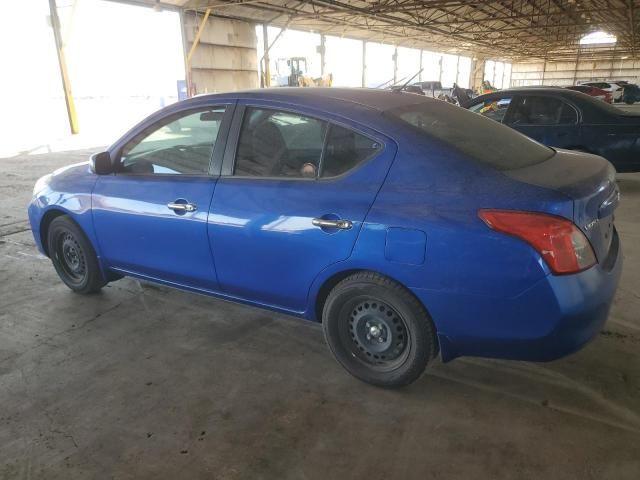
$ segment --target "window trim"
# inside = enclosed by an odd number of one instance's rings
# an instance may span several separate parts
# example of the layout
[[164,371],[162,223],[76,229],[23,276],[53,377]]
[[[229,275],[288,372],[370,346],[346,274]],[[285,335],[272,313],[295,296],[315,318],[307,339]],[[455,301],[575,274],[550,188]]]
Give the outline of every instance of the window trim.
[[[256,102],[246,102],[248,103],[237,104],[235,110],[228,135],[220,176],[226,179],[253,180],[284,181],[324,182],[337,180],[353,173],[380,155],[387,147],[387,141],[378,136],[374,136],[353,125],[337,121],[315,113],[310,114],[304,111],[286,106],[263,104]],[[326,123],[322,148],[318,166],[318,173],[314,178],[305,177],[268,176],[234,176],[236,154],[239,144],[240,135],[247,108],[254,108],[279,112],[284,112],[307,117]],[[320,177],[326,150],[329,134],[334,125],[351,130],[380,144],[380,148],[376,154],[371,156],[353,168],[337,176],[327,177]]]
[[[123,178],[133,178],[137,179],[144,178],[206,178],[219,176],[222,163],[222,158],[226,144],[230,126],[236,106],[236,103],[218,103],[212,104],[200,105],[178,110],[174,112],[168,113],[154,120],[151,124],[137,128],[128,135],[114,153],[113,157],[114,175]],[[161,174],[153,173],[137,173],[120,171],[119,168],[121,164],[123,149],[138,135],[146,130],[152,130],[150,134],[157,130],[157,126],[163,123],[169,116],[179,115],[178,119],[195,113],[207,111],[216,108],[225,108],[223,116],[209,160],[208,168],[206,173],[191,174],[177,173],[165,173]]]
[[[581,114],[579,109],[570,102],[559,96],[535,94],[529,95],[518,94],[515,102],[512,100],[510,107],[511,111],[507,111],[507,116],[506,114],[502,123],[513,128],[520,127],[540,127],[544,128],[555,127],[570,127],[579,125],[581,122]],[[516,124],[512,122],[513,114],[514,116],[518,103],[527,97],[530,98],[534,97],[543,98],[548,98],[559,101],[564,105],[571,107],[576,115],[576,119],[574,123],[539,124],[523,123]]]

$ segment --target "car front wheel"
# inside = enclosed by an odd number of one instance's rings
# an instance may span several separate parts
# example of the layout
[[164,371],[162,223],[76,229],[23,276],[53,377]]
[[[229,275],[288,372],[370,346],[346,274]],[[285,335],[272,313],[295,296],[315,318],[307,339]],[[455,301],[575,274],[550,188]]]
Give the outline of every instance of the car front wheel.
[[48,245],[48,252],[56,271],[63,282],[74,292],[83,294],[98,292],[106,283],[102,277],[95,252],[90,242],[79,227],[65,214],[54,219],[49,226],[47,239]]
[[438,348],[434,325],[424,307],[409,291],[394,281],[372,272],[361,272],[349,276],[336,285],[329,294],[324,306],[322,318],[325,337],[329,347],[340,364],[355,377],[368,383],[387,388],[400,387],[411,383],[421,376],[429,362],[437,355]]

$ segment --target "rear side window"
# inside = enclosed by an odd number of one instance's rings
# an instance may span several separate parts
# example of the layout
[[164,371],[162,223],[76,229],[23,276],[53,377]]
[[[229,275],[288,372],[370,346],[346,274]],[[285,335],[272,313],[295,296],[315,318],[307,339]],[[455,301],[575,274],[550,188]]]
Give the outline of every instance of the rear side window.
[[577,115],[575,111],[571,106],[559,99],[551,97],[541,96],[526,96],[518,99],[513,112],[511,122],[515,125],[539,125],[544,126],[573,124],[577,123]]
[[328,135],[325,154],[322,162],[321,177],[332,177],[340,175],[354,168],[361,163],[367,160],[376,154],[380,148],[380,144],[376,141],[371,139],[352,130],[336,125],[331,125]]
[[237,149],[234,176],[304,178],[333,177],[341,175],[374,156],[381,148],[381,144],[377,141],[347,128],[301,114],[261,108],[247,108],[245,112]]
[[430,136],[446,143],[478,162],[500,170],[516,169],[540,163],[550,158],[554,154],[553,150],[529,138],[502,124],[445,102],[433,100],[389,110],[388,113],[421,130]]
[[239,140],[234,175],[238,176],[316,178],[319,167],[327,122],[293,113],[266,109],[248,108],[245,114]]

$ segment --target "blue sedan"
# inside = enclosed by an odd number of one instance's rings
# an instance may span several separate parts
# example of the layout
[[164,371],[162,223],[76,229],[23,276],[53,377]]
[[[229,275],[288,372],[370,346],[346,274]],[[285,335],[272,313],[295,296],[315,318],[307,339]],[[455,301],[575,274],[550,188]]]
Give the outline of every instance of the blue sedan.
[[37,180],[28,213],[38,249],[50,258],[60,278],[73,292],[95,293],[108,282],[129,276],[279,311],[322,323],[327,343],[338,361],[355,377],[379,386],[396,387],[412,383],[439,354],[444,362],[463,355],[538,361],[551,360],[578,350],[599,331],[606,319],[622,269],[621,250],[613,219],[619,196],[612,165],[596,155],[550,149],[499,123],[441,101],[405,93],[362,89],[314,89],[264,90],[194,97],[153,114],[87,163],[72,165]]
[[530,87],[504,90],[476,97],[466,108],[507,125],[548,146],[580,151],[599,155],[610,161],[619,172],[633,172],[640,171],[640,115],[620,109],[583,93],[567,89],[550,87]]

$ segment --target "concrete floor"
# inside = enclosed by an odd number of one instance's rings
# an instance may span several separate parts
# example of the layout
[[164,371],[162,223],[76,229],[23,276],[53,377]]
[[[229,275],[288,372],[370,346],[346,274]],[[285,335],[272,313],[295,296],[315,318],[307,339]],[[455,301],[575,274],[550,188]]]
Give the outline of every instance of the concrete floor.
[[640,470],[640,174],[620,175],[623,200],[617,216],[626,262],[621,284],[606,329],[582,352],[549,365],[464,358],[445,365],[435,364],[417,383],[401,391],[384,391],[355,381],[338,366],[326,349],[319,326],[275,314],[127,279],[113,283],[96,296],[75,296],[58,280],[48,260],[37,254],[27,225],[25,209],[35,178],[57,167],[87,158],[84,151],[0,159],[0,195],[4,207],[0,214],[0,479],[26,478],[69,479],[213,478],[218,479],[428,479],[639,479]]

